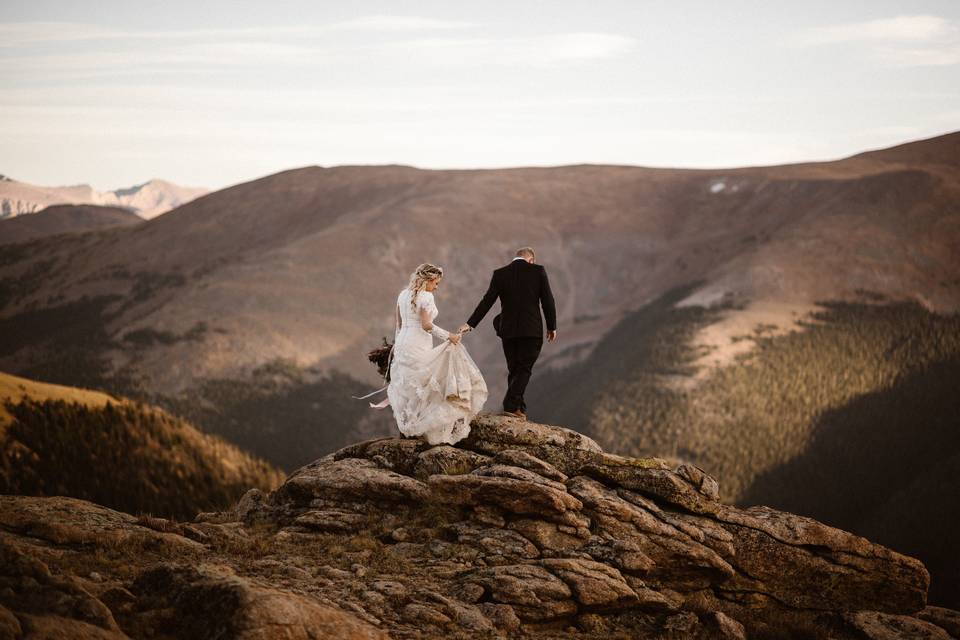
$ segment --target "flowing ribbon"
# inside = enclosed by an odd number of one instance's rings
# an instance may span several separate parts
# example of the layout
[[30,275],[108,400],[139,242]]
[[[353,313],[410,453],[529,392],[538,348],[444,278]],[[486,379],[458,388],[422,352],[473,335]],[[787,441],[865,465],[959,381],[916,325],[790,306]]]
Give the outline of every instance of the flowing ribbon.
[[[363,396],[351,396],[352,398],[360,400],[366,399],[371,397],[384,391],[388,388],[388,385],[377,390]],[[373,403],[369,403],[369,406],[374,409],[383,409],[389,406],[389,396],[380,402],[375,404]]]
[[354,399],[363,400],[371,397],[386,390],[389,386],[385,386],[381,388],[363,396],[350,396]]

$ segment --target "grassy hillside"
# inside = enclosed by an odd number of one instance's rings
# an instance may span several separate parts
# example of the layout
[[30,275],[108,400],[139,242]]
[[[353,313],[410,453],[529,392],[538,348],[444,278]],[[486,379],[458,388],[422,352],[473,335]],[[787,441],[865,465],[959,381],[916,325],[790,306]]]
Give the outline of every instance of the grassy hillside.
[[754,341],[754,347],[731,365],[693,379],[693,363],[698,354],[687,340],[722,309],[672,308],[685,292],[677,289],[624,319],[582,366],[535,377],[528,402],[535,418],[579,428],[610,450],[629,455],[666,454],[693,461],[718,477],[725,498],[742,503],[762,503],[804,514],[862,534],[922,558],[934,573],[933,600],[960,602],[956,566],[931,539],[950,539],[945,513],[960,501],[960,487],[933,476],[960,453],[960,398],[955,391],[960,378],[960,315],[936,315],[911,302],[822,303],[822,310],[800,323],[799,330],[785,335],[766,335],[762,327],[742,339]]
[[273,488],[283,477],[274,467],[246,454],[218,438],[200,433],[192,425],[151,406],[86,390],[40,383],[0,372],[0,493],[38,495],[66,495],[85,499],[128,512],[192,518],[197,511],[225,508],[251,487]]

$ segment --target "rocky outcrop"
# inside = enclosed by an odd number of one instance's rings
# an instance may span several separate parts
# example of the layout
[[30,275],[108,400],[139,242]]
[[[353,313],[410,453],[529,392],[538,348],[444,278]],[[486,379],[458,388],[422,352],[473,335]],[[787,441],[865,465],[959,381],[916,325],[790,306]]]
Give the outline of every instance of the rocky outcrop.
[[[454,446],[430,446],[418,439],[386,438],[355,444],[299,469],[270,495],[252,489],[230,512],[202,514],[191,524],[128,516],[76,500],[0,497],[4,576],[0,596],[0,629],[41,629],[44,619],[66,620],[92,637],[163,637],[190,629],[193,637],[269,637],[282,627],[286,637],[554,637],[568,633],[581,637],[758,638],[802,637],[861,638],[950,638],[957,612],[925,606],[929,576],[921,562],[807,518],[762,507],[741,509],[719,503],[717,483],[700,468],[606,454],[590,439],[566,429],[482,414],[474,422],[470,437]],[[131,548],[136,559],[121,572],[109,559]]]
[[[293,640],[310,640],[323,637],[375,640],[386,638],[388,634],[333,604],[236,574],[237,535],[224,525],[184,525],[157,518],[137,518],[77,499],[0,496],[0,638],[72,638],[117,639],[133,637],[188,638],[239,638],[250,640],[282,637]],[[235,553],[219,554],[211,550],[233,539]]]

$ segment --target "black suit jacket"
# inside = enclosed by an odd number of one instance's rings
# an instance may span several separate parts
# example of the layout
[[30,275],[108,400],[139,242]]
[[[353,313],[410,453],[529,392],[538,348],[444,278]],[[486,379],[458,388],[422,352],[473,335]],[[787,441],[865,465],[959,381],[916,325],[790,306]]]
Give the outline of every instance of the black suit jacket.
[[[473,329],[479,324],[498,298],[501,302],[501,320],[498,334],[502,338],[525,337],[543,337],[543,321],[545,315],[547,331],[556,330],[556,315],[555,302],[544,266],[529,263],[524,260],[514,260],[508,265],[494,271],[487,291],[467,322]],[[541,305],[544,311],[541,317]]]

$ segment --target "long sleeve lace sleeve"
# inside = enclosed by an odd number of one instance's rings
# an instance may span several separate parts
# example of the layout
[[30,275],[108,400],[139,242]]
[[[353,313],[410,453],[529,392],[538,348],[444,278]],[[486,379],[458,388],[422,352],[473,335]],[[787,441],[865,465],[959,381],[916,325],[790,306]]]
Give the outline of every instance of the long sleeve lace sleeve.
[[433,318],[437,315],[438,311],[436,307],[432,293],[424,291],[418,296],[417,305],[422,315],[426,313],[426,317],[421,316],[424,322],[429,321],[430,327],[429,331],[431,335],[442,341],[449,338],[450,333],[433,322]]

